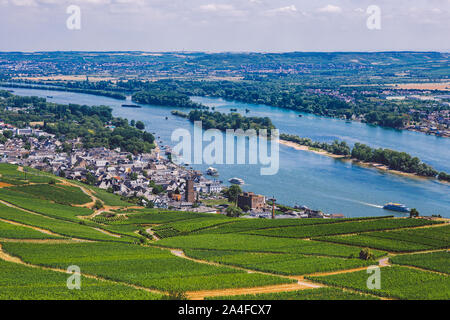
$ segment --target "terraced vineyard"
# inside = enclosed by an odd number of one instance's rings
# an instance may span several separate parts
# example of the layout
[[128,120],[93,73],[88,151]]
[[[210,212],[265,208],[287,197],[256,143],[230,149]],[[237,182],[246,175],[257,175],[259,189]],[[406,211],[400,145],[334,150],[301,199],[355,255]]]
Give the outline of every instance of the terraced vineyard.
[[353,289],[361,292],[365,292],[387,297],[402,299],[441,299],[446,300],[450,299],[450,278],[447,276],[442,276],[438,274],[426,271],[412,269],[405,267],[394,266],[381,269],[381,289],[368,289],[367,284],[367,271],[362,271],[319,277],[306,277],[309,279],[338,287]]
[[441,249],[450,247],[450,225],[443,226],[438,226],[431,228],[423,228],[384,232],[374,232],[355,235],[345,236],[323,237],[317,239],[319,240],[345,244],[365,246],[382,250],[406,252],[413,251],[437,249]]
[[[404,299],[448,299],[450,294],[448,249],[450,241],[450,226],[447,221],[386,217],[342,219],[256,219],[230,218],[221,215],[138,208],[103,190],[27,168],[0,164],[0,294],[0,299],[166,299],[171,296],[199,299],[207,298],[270,299],[338,299],[378,299],[382,297]],[[67,290],[66,285],[67,275],[64,271],[71,265],[79,265],[82,275],[82,290]],[[381,265],[382,288],[378,290],[367,290],[367,265]],[[97,213],[91,206],[98,199],[106,207]],[[369,257],[361,249],[370,248]]]

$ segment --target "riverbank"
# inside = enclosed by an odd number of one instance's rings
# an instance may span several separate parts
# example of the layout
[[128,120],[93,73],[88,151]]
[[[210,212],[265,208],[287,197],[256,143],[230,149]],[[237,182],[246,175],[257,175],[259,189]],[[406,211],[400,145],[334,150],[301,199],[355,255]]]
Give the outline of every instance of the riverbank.
[[404,176],[417,179],[430,180],[435,180],[439,182],[446,182],[440,180],[422,176],[412,173],[408,173],[396,170],[391,169],[387,166],[379,163],[367,162],[360,161],[356,159],[346,156],[333,154],[324,150],[315,149],[307,146],[301,145],[297,143],[280,139],[279,142],[281,144],[293,148],[297,150],[304,151],[312,152],[318,154],[337,159],[350,162],[353,164],[368,168],[374,168],[386,172],[393,174]]

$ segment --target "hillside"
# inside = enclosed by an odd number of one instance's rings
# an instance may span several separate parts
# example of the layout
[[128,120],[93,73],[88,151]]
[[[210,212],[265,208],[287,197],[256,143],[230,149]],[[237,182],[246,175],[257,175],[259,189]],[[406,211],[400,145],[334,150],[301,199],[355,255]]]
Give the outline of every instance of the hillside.
[[[297,219],[275,220],[234,218],[218,215],[148,209],[133,206],[114,195],[90,186],[30,169],[25,173],[22,167],[0,163],[0,261],[1,285],[0,299],[158,299],[179,298],[198,299],[229,298],[237,294],[240,298],[279,299],[450,299],[449,263],[450,227],[444,220],[434,221],[419,219],[384,217],[341,219]],[[376,264],[381,268],[382,289],[366,289],[367,267]],[[73,265],[80,267],[82,277],[81,290],[66,289],[67,268]],[[363,248],[370,248],[368,256],[364,256]]]

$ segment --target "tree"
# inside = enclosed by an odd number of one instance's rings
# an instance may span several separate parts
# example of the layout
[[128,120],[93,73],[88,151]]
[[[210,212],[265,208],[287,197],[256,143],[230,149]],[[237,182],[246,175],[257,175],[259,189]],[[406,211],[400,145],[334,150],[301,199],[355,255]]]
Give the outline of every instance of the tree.
[[375,257],[373,253],[372,253],[370,249],[366,248],[365,248],[361,250],[359,254],[359,258],[363,260],[373,260]]
[[228,217],[238,217],[242,214],[242,210],[238,207],[234,205],[230,205],[226,210],[226,213]]
[[224,195],[228,198],[229,202],[236,203],[239,195],[242,194],[242,189],[237,185],[232,185],[232,186],[225,190]]
[[135,172],[134,172],[130,174],[130,179],[134,181],[138,179],[138,174]]
[[145,128],[145,126],[143,122],[141,121],[137,121],[135,125],[137,129],[142,130],[146,129]]
[[89,185],[95,185],[96,181],[96,177],[91,173],[89,171],[86,175],[86,183]]
[[410,216],[411,218],[416,217],[420,216],[419,215],[419,213],[417,209],[416,208],[412,208],[410,211]]
[[3,134],[7,139],[11,139],[13,135],[13,132],[10,130],[5,130],[4,132],[3,130]]
[[96,200],[94,206],[94,208],[98,210],[102,208],[103,208],[103,204],[100,200]]

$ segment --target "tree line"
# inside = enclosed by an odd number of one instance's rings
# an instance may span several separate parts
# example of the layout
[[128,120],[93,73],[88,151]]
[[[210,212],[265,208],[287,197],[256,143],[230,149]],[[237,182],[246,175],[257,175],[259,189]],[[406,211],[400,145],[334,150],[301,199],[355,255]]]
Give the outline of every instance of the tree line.
[[329,143],[313,141],[308,138],[302,138],[295,135],[281,134],[280,139],[297,143],[308,147],[320,149],[336,155],[341,155],[363,162],[371,162],[385,165],[390,169],[407,173],[411,173],[426,177],[436,177],[440,180],[449,181],[450,175],[444,172],[439,173],[432,167],[422,162],[418,157],[414,157],[407,153],[389,149],[377,148],[372,148],[364,144],[359,143],[355,143],[351,149],[345,141],[340,142],[337,140],[330,144]]
[[222,131],[229,129],[235,130],[240,129],[244,130],[253,129],[257,132],[262,129],[266,129],[269,135],[271,130],[276,128],[268,117],[245,117],[237,113],[232,113],[228,114],[224,113],[198,110],[192,110],[188,115],[188,119],[192,122],[198,121],[202,121],[202,125],[204,129],[218,129]]

